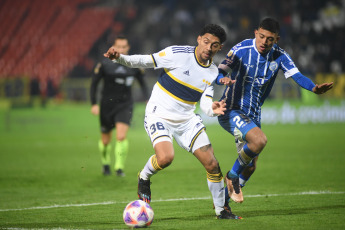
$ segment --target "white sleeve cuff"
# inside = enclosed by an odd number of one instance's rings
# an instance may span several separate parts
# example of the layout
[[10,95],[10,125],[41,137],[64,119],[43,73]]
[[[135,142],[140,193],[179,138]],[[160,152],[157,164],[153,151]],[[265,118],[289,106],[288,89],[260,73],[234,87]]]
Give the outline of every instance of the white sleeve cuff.
[[213,117],[218,115],[214,113],[212,107],[213,101],[212,97],[208,97],[207,95],[203,95],[200,100],[200,107],[203,112],[208,116]]
[[111,60],[115,63],[118,63],[125,66],[132,68],[152,68],[154,67],[154,63],[152,58],[151,55],[124,55],[122,53],[118,59]]

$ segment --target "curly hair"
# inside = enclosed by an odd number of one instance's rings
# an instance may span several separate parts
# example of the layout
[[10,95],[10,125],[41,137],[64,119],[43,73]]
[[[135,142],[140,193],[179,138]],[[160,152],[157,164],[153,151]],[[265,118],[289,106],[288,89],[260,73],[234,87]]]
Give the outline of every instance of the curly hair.
[[226,33],[224,29],[220,26],[215,24],[208,24],[204,26],[200,33],[200,36],[202,36],[207,33],[211,34],[219,38],[220,42],[223,43],[225,42],[226,38]]

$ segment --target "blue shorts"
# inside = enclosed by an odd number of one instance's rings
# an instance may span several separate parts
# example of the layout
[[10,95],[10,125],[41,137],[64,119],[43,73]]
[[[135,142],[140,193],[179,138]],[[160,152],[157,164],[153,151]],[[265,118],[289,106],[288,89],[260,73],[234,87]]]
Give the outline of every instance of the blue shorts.
[[220,125],[227,131],[233,135],[235,137],[236,141],[238,140],[242,141],[242,140],[246,141],[245,137],[248,132],[252,129],[256,127],[260,128],[260,124],[257,125],[256,123],[251,120],[252,119],[248,117],[240,110],[229,110],[231,111],[226,111],[224,115],[218,116],[218,120]]

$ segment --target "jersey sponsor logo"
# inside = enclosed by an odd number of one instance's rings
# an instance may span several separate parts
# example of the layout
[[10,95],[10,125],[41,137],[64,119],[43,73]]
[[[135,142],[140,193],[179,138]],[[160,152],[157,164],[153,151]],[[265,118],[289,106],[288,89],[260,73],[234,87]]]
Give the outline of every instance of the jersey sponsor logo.
[[234,51],[238,50],[242,45],[240,42],[239,44],[238,44],[232,48]]
[[[231,58],[226,58],[225,60],[225,64],[229,66],[230,65],[233,63],[233,58],[229,59]],[[224,63],[224,62],[223,61],[223,63]]]
[[133,76],[129,76],[124,79],[125,78],[115,78],[115,82],[118,84],[123,84],[129,87],[133,84],[134,80],[134,77]]
[[253,65],[249,65],[251,64],[244,63],[243,65],[247,67],[248,68],[253,68],[255,66]]
[[277,62],[273,61],[272,61],[269,66],[269,68],[273,73],[278,67],[278,66]]
[[114,71],[115,74],[126,74],[127,72],[125,67],[120,65],[119,64],[118,69],[117,67]]
[[263,76],[264,77],[259,77],[255,79],[255,82],[260,85],[264,85],[269,79],[267,79]]
[[270,79],[263,77],[265,76],[260,77],[260,76],[254,78],[251,76],[246,76],[244,77],[246,82],[250,83],[254,81],[256,83],[259,85],[263,85]]

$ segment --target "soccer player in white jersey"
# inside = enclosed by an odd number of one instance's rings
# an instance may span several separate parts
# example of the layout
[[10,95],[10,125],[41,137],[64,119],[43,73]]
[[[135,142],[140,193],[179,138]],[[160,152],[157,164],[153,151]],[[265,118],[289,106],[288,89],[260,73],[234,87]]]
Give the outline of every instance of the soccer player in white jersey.
[[236,202],[240,203],[244,201],[241,189],[249,179],[256,167],[256,162],[259,154],[264,148],[267,142],[267,138],[261,129],[261,107],[269,94],[280,69],[284,72],[285,78],[291,78],[301,87],[317,94],[322,94],[332,88],[334,82],[316,85],[308,78],[301,74],[288,54],[277,45],[279,38],[279,23],[270,17],[262,20],[257,30],[255,30],[255,38],[242,41],[231,49],[224,60],[219,66],[219,75],[215,83],[229,74],[231,79],[236,83],[226,87],[221,100],[225,100],[227,109],[224,115],[218,116],[218,121],[223,128],[234,136],[239,156],[235,162],[232,168],[226,175],[226,181],[229,197]]
[[213,101],[213,88],[212,84],[218,75],[218,68],[212,61],[213,56],[221,49],[226,38],[226,34],[223,28],[214,24],[209,24],[204,27],[197,39],[198,46],[171,46],[151,55],[122,55],[113,48],[109,49],[105,56],[117,63],[134,68],[152,68],[157,69],[164,68],[160,77],[154,87],[146,108],[144,125],[156,153],[151,156],[142,170],[139,174],[138,183],[138,194],[139,198],[149,203],[151,201],[150,178],[156,173],[170,165],[174,159],[173,138],[183,148],[194,155],[206,169],[208,186],[213,198],[217,219],[241,219],[232,213],[229,206],[224,207],[225,198],[223,177],[204,126],[200,117],[194,113],[196,103],[200,100],[200,107],[209,117],[224,114],[225,106],[224,101]]

